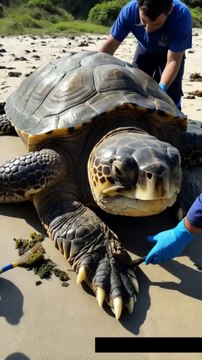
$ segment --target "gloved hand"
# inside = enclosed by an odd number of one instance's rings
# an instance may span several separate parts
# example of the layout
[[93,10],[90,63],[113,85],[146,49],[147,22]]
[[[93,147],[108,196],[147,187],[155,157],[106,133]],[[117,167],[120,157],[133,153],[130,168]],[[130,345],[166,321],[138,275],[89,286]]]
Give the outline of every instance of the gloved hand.
[[160,86],[162,90],[166,92],[167,90],[167,85],[164,83],[159,83],[159,87]]
[[148,236],[147,239],[152,242],[157,243],[148,254],[145,260],[145,265],[150,263],[154,264],[158,264],[167,260],[171,259],[180,254],[188,243],[193,239],[194,235],[193,233],[189,232],[186,228],[184,224],[184,219],[182,219],[175,228],[161,232],[156,235],[152,236]]

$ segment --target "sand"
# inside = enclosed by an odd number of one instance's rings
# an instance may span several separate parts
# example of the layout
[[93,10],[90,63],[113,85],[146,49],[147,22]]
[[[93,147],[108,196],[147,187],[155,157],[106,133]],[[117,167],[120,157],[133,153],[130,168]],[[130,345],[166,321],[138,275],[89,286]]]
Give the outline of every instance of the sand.
[[[68,271],[70,278],[68,287],[62,287],[58,279],[43,280],[41,286],[36,286],[37,276],[19,267],[0,275],[0,360],[120,360],[124,359],[141,360],[201,360],[201,354],[188,341],[184,340],[192,354],[182,350],[175,354],[176,348],[171,345],[165,348],[160,337],[202,337],[202,273],[194,263],[202,263],[201,246],[202,236],[198,236],[179,257],[160,265],[141,265],[138,273],[140,292],[134,312],[130,316],[125,310],[119,322],[108,308],[100,309],[93,295],[83,290],[82,285],[76,285],[76,273],[69,271],[70,267],[59,251],[55,249],[51,241],[46,237],[44,244],[47,255],[63,270]],[[106,37],[99,35],[84,35],[70,38],[62,37],[57,38],[21,36],[0,38],[0,102],[4,102],[8,96],[29,73],[47,60],[64,56],[72,51],[97,50]],[[28,238],[31,232],[44,232],[32,204],[0,205],[0,227],[1,231],[0,250],[0,267],[16,258],[17,252],[12,239],[21,237]],[[145,236],[175,225],[169,210],[161,214],[143,219],[119,219],[118,225],[114,219],[110,220],[124,244],[133,257],[145,255],[151,247]],[[200,132],[202,124],[202,98],[198,96],[189,98],[194,90],[202,91],[202,81],[190,81],[191,74],[196,73],[202,74],[201,62],[202,56],[202,29],[193,29],[193,49],[186,52],[187,59],[183,83],[184,94],[183,103],[183,110],[190,120],[188,129]],[[144,343],[141,349],[132,353],[95,353],[95,337],[131,337],[134,341],[139,337],[158,337],[159,351],[153,352]],[[26,151],[24,146],[19,138],[5,136],[0,138],[0,163]],[[136,41],[128,36],[115,55],[124,60],[131,62]]]

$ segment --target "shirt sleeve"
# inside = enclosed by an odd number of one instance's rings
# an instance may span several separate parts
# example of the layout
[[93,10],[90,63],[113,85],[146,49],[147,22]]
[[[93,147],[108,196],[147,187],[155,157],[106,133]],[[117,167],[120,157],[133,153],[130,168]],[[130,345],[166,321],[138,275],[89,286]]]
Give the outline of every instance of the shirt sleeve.
[[130,2],[124,6],[120,12],[116,20],[112,26],[110,32],[113,37],[118,41],[122,42],[127,36],[132,29],[136,20],[137,15],[136,14],[136,10],[137,4]]
[[177,52],[184,51],[187,49],[192,47],[192,17],[190,12],[188,8],[185,7],[183,12],[180,17],[176,19],[176,23],[173,27],[173,31],[174,31],[172,40],[170,43],[169,49],[174,52]]
[[187,218],[191,225],[200,228],[202,228],[202,192],[196,199],[193,204],[189,210],[187,214]]

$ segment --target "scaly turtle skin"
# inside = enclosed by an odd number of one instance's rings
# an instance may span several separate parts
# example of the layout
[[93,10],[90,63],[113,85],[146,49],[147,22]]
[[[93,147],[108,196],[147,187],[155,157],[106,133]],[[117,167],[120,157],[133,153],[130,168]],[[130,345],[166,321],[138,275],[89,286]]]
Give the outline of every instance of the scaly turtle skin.
[[5,108],[6,114],[0,116],[0,134],[5,134],[14,129],[25,143],[29,152],[5,163],[0,168],[0,203],[19,202],[28,200],[32,201],[43,224],[55,245],[64,255],[78,274],[77,282],[85,281],[94,291],[100,306],[106,301],[112,308],[117,319],[121,316],[123,305],[132,313],[138,290],[137,278],[133,270],[130,256],[120,243],[117,235],[93,212],[93,207],[98,206],[108,213],[131,216],[147,216],[161,212],[167,207],[173,205],[180,190],[182,177],[181,164],[186,167],[201,164],[202,137],[186,133],[187,118],[175,106],[171,99],[159,88],[155,81],[141,71],[118,59],[104,53],[82,52],[46,64],[38,69],[22,82],[20,86],[8,97]]

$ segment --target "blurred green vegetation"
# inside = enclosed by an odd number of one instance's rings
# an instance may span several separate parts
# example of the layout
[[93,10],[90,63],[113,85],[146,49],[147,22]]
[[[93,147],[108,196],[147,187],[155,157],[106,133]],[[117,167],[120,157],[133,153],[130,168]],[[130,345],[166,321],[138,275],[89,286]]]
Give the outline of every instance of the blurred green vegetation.
[[0,10],[0,35],[7,35],[30,34],[39,35],[44,34],[51,35],[72,34],[89,33],[106,34],[109,32],[109,28],[104,26],[99,25],[90,23],[84,20],[75,20],[73,15],[62,8],[55,8],[54,13],[52,8],[51,12],[45,8],[41,8],[38,6],[31,6],[22,4],[18,5],[14,4],[14,5],[8,7],[4,7],[3,12],[3,17]]
[[193,27],[196,27],[201,28],[202,26],[202,11],[201,7],[194,7],[196,8],[192,8],[190,9],[192,14],[193,22]]

